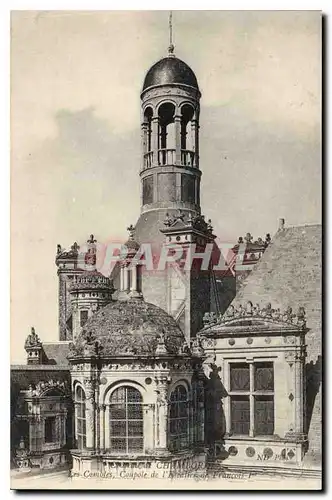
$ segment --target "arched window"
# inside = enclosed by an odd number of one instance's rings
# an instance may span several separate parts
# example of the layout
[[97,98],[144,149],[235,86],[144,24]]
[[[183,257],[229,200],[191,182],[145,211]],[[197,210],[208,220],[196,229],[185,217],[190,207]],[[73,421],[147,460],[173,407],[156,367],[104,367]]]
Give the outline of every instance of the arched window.
[[84,449],[86,446],[86,412],[85,393],[82,387],[78,386],[76,390],[76,399],[75,403],[76,417],[76,431],[77,445],[78,449]]
[[142,396],[138,390],[129,386],[122,386],[114,391],[110,398],[110,409],[109,413],[110,419],[110,445],[112,451],[124,453],[135,452],[139,452],[143,451],[143,417]]
[[189,427],[188,404],[188,394],[186,388],[179,384],[171,394],[170,398],[169,417],[169,447],[171,451],[176,451],[188,447],[189,441]]

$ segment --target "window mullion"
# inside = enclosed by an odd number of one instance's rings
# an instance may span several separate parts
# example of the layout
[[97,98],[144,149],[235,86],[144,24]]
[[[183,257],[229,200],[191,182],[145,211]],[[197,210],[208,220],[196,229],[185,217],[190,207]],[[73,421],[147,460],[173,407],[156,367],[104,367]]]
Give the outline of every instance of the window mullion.
[[250,438],[254,436],[255,423],[254,406],[255,401],[254,400],[254,363],[250,361],[249,366],[249,373],[250,379],[249,377],[250,385],[249,403],[250,411],[249,433]]
[[128,400],[127,395],[128,397],[128,391],[126,387],[125,389],[125,407],[126,425],[126,437],[125,435],[126,443],[126,453],[130,452],[129,451],[129,449],[128,428],[129,428],[128,423]]

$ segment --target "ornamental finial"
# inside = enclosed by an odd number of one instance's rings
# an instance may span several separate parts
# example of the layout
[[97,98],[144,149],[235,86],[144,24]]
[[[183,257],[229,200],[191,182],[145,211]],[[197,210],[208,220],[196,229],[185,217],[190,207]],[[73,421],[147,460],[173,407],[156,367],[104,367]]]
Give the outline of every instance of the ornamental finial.
[[168,53],[169,57],[174,57],[174,52],[173,35],[172,16],[172,11],[170,11],[169,16],[169,42]]
[[128,233],[129,231],[129,235],[130,239],[134,239],[134,236],[135,228],[132,224],[128,227],[127,228]]
[[95,239],[93,234],[91,234],[89,240],[88,238],[87,243],[91,243],[92,244],[97,242],[97,240]]

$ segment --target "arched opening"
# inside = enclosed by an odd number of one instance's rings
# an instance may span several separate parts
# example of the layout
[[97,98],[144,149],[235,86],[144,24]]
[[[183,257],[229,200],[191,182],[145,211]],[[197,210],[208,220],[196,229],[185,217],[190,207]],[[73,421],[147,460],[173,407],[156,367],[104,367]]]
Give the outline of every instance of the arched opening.
[[188,394],[186,388],[182,385],[178,385],[171,394],[170,398],[169,413],[169,447],[170,451],[176,451],[187,448],[189,444],[189,407]]
[[146,153],[151,151],[152,147],[151,137],[152,133],[152,121],[153,111],[151,107],[147,107],[144,112],[144,117],[145,131],[146,135],[145,140],[146,147],[144,152]]
[[192,122],[194,115],[194,110],[191,105],[186,104],[181,107],[181,163],[185,165],[194,166],[195,138],[193,137],[192,126]]
[[81,386],[77,386],[75,393],[75,409],[76,423],[75,428],[76,426],[76,431],[77,449],[84,449],[86,446],[86,400],[85,393]]
[[109,417],[110,439],[110,446],[112,452],[120,453],[143,452],[143,399],[139,390],[130,386],[123,386],[116,389],[110,396]]
[[162,165],[175,164],[175,150],[176,144],[175,129],[174,116],[175,112],[175,108],[174,104],[170,103],[165,103],[160,106],[158,111],[159,123],[159,147],[158,145],[159,152],[158,163]]

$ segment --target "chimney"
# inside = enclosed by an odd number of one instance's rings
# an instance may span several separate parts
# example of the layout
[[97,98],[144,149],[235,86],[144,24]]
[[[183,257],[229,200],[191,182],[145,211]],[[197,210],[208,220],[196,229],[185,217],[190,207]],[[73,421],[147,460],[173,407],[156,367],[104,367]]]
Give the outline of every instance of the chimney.
[[285,220],[284,218],[280,218],[279,221],[278,231],[282,231],[284,228],[285,224]]

